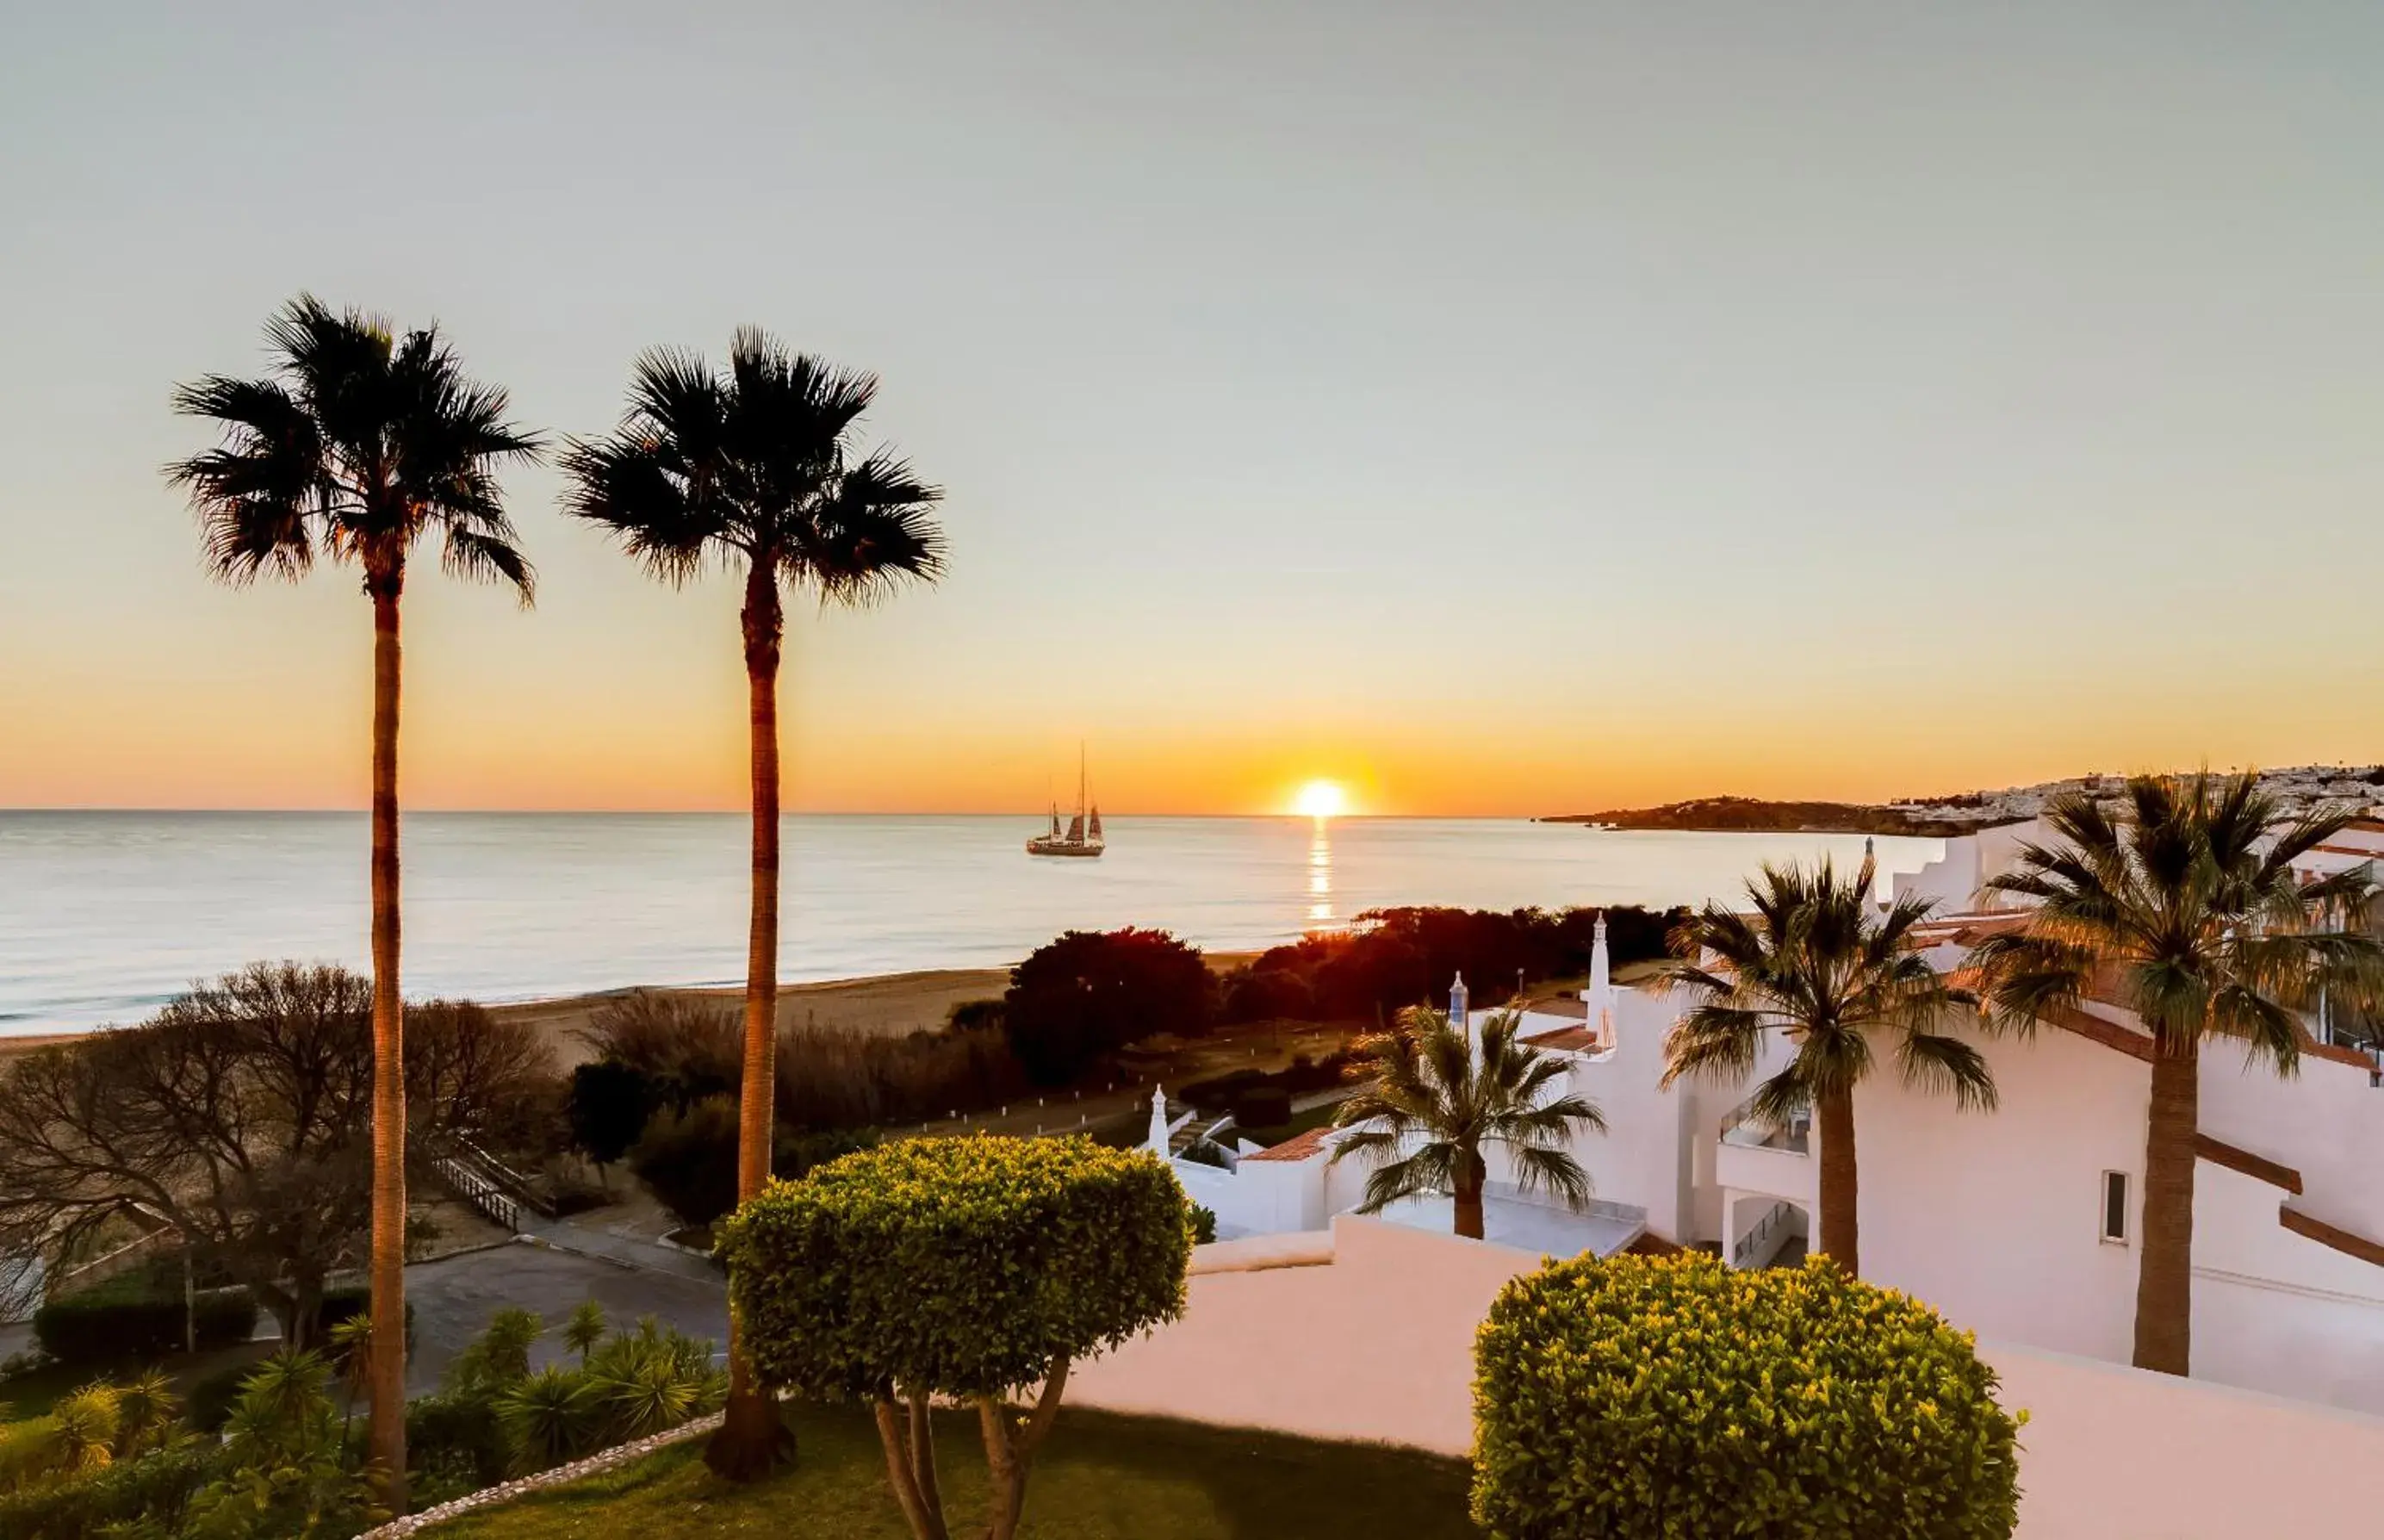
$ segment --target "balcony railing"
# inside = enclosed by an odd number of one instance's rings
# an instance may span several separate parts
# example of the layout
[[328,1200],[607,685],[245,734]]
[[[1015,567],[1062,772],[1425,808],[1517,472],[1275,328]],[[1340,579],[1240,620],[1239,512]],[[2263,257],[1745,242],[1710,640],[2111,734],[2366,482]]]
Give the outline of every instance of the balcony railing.
[[1798,1111],[1784,1124],[1774,1124],[1756,1115],[1752,1097],[1727,1115],[1720,1125],[1721,1141],[1743,1148],[1776,1149],[1800,1155],[1810,1154],[1810,1112]]

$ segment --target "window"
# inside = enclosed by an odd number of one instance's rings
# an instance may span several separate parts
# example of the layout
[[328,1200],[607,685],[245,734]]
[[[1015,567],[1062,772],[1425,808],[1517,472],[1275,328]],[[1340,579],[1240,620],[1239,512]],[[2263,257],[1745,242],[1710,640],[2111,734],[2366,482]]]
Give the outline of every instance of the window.
[[2127,1244],[2129,1210],[2128,1174],[2107,1170],[2102,1176],[2101,1239],[2107,1244]]

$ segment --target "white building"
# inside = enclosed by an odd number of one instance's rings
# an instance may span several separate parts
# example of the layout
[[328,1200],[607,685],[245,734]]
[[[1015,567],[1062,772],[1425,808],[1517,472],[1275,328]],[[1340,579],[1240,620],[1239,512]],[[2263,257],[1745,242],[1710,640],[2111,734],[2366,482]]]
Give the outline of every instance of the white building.
[[[2131,1350],[2151,1039],[2123,1007],[2092,1000],[2022,1039],[1980,1037],[2001,1099],[1994,1113],[1958,1113],[1949,1099],[1906,1090],[1892,1074],[1873,1077],[1856,1094],[1862,1260],[1869,1281],[1911,1292],[1984,1336],[2124,1363]],[[2373,1412],[2384,1412],[2384,1088],[2366,1051],[2319,1040],[2327,1024],[2316,1021],[2297,1077],[2284,1081],[2224,1040],[2206,1045],[2202,1061],[2202,1161],[2196,1174],[2194,1376]],[[1744,1267],[1801,1254],[1818,1198],[1818,1129],[1769,1130],[1741,1115],[1745,1093],[1786,1056],[1782,1043],[1743,1085],[1662,1084],[1666,1037],[1683,1003],[1670,993],[1612,988],[1605,977],[1601,966],[1582,998],[1528,1009],[1523,1038],[1570,1060],[1571,1087],[1601,1109],[1608,1129],[1574,1141],[1600,1200],[1592,1215],[1573,1217],[1502,1188],[1495,1156],[1488,1238],[1562,1254],[1665,1243],[1708,1247]],[[1246,1149],[1233,1171],[1177,1166],[1228,1235],[1322,1229],[1362,1197],[1363,1162],[1329,1163],[1333,1134],[1321,1130],[1273,1150]],[[2022,825],[1949,841],[1945,858],[1894,887],[1938,900],[1941,913],[1920,938],[1941,970],[1958,968],[1972,941],[2016,918],[1980,892],[2042,829]],[[2313,872],[2384,857],[2384,824],[2361,823],[2308,860]],[[1387,1216],[1446,1230],[1445,1200]]]

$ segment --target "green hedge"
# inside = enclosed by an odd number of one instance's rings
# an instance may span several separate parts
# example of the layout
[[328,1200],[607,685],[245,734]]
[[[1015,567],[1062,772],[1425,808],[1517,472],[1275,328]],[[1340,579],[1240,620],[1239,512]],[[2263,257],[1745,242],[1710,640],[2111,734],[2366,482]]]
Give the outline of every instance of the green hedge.
[[1027,1140],[985,1137],[900,1141],[829,1162],[799,1183],[776,1182],[726,1222],[721,1249],[731,1269],[731,1298],[757,1369],[767,1382],[826,1399],[868,1397],[889,1380],[953,1396],[1011,1391],[1040,1381],[1057,1358],[1090,1354],[1181,1313],[1191,1240],[1189,1202],[1171,1172],[1153,1156],[1106,1149],[1080,1137]]
[[[178,1289],[170,1294],[153,1291],[144,1278],[130,1276],[48,1301],[37,1309],[33,1320],[35,1337],[49,1355],[68,1364],[96,1364],[150,1360],[181,1351],[185,1342],[185,1303]],[[194,1299],[197,1345],[202,1350],[245,1342],[255,1334],[259,1311],[246,1288],[200,1290]]]
[[1910,1298],[1853,1281],[1822,1259],[1801,1268],[1733,1273],[1708,1256],[1556,1262],[1508,1285],[1477,1337],[1473,1518],[1494,1540],[1699,1535],[1897,1537],[1952,1540],[2010,1535],[2017,1521],[2017,1422],[1995,1403],[1996,1375],[1974,1355],[1972,1339]]

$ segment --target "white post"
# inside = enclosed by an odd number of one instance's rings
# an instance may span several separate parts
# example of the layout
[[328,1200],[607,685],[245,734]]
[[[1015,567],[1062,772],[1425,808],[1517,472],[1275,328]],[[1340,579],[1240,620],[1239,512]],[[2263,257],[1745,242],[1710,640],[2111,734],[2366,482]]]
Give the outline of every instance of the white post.
[[1154,1085],[1148,1145],[1150,1151],[1163,1159],[1169,1155],[1169,1136],[1170,1133],[1163,1086]]
[[1588,985],[1582,996],[1586,1007],[1588,1026],[1602,1047],[1616,1047],[1615,1000],[1611,978],[1607,921],[1602,912],[1596,923]]

